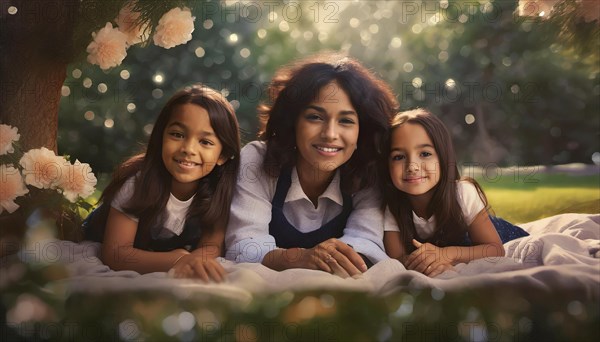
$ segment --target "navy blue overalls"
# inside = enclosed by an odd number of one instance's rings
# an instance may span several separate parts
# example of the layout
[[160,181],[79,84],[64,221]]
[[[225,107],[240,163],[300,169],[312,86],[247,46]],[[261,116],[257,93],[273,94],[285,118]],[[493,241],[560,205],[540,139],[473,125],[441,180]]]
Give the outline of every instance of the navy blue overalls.
[[[192,250],[196,248],[200,240],[201,234],[200,221],[195,218],[187,218],[183,230],[179,236],[175,235],[173,237],[165,239],[156,239],[152,237],[149,239],[144,239],[141,235],[141,229],[137,231],[134,242],[134,247],[145,250],[158,252],[169,251],[181,248]],[[88,215],[82,225],[84,235],[84,239],[98,242],[102,242],[104,237],[104,233],[110,205],[102,204]]]
[[[512,240],[526,236],[529,236],[529,233],[528,233],[520,227],[517,226],[501,218],[492,215],[488,215],[491,221],[497,231],[500,238],[503,244]],[[473,244],[467,232],[465,235],[465,246],[469,246]]]
[[278,180],[274,197],[272,201],[272,218],[269,224],[269,234],[274,237],[278,247],[285,248],[311,248],[324,241],[331,238],[338,238],[342,236],[348,218],[352,210],[352,200],[349,195],[342,193],[343,199],[343,208],[341,213],[330,221],[318,229],[307,233],[303,233],[297,230],[285,217],[283,211],[284,202],[291,184],[291,168],[284,168],[281,172]]

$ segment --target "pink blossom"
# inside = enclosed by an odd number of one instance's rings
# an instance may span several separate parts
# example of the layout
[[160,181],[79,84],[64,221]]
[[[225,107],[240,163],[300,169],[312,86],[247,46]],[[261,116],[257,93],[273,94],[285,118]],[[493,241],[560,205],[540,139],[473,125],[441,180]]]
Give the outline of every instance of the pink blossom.
[[89,63],[98,65],[104,70],[120,65],[123,60],[126,56],[127,42],[127,35],[118,29],[113,27],[111,23],[107,22],[104,28],[100,29],[97,33],[92,33],[93,40],[87,47],[88,56],[87,59]]
[[183,9],[179,8],[173,8],[162,16],[156,29],[153,39],[155,45],[168,49],[178,45],[186,43],[192,39],[192,33],[194,30],[194,23],[195,17],[192,16],[189,8],[185,7]]
[[60,192],[61,190],[65,198],[74,203],[80,197],[85,198],[91,195],[95,191],[95,187],[97,180],[89,164],[85,163],[80,163],[77,159],[74,164],[64,164],[61,171],[61,177],[58,186]]
[[11,165],[0,165],[0,214],[7,209],[8,213],[12,213],[20,207],[14,202],[16,198],[24,195],[29,192],[24,183],[21,175],[18,170]]
[[14,151],[13,143],[19,140],[20,136],[18,133],[18,128],[14,127],[8,125],[0,124],[0,155],[4,155],[8,153],[13,153]]
[[19,163],[23,168],[23,173],[25,177],[25,183],[41,189],[55,188],[61,176],[61,167],[66,164],[70,164],[62,157],[56,156],[54,152],[44,147],[37,149],[32,149],[26,152],[19,161]]
[[121,9],[115,21],[120,31],[127,35],[127,45],[133,45],[139,43],[148,39],[149,30],[147,22],[142,23],[138,22],[141,13],[133,11],[136,1],[130,1]]

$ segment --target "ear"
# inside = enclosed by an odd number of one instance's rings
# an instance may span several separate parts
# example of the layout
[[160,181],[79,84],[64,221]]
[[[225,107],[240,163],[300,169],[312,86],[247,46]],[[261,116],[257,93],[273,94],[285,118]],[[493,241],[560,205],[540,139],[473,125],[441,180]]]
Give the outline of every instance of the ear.
[[225,162],[227,162],[228,159],[231,159],[224,156],[225,155],[221,155],[217,161],[216,163],[218,166],[222,166]]

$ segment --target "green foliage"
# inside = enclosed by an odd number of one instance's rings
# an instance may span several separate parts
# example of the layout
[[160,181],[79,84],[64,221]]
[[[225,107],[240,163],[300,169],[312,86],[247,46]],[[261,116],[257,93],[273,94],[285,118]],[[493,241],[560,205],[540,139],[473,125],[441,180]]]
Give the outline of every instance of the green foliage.
[[[255,139],[258,128],[255,109],[266,96],[266,89],[272,75],[276,68],[302,55],[318,51],[326,47],[320,39],[315,22],[331,16],[333,8],[326,11],[323,2],[300,3],[302,16],[294,17],[292,11],[284,17],[283,4],[269,3],[279,17],[275,20],[268,16],[268,7],[260,3],[226,5],[222,2],[196,2],[188,4],[196,18],[192,41],[168,50],[152,45],[146,47],[136,46],[129,48],[127,57],[121,66],[103,72],[96,66],[83,62],[70,64],[64,86],[68,87],[69,95],[63,97],[60,105],[58,146],[60,152],[65,151],[77,158],[88,160],[96,172],[111,172],[120,161],[141,150],[149,135],[154,121],[163,105],[176,90],[191,83],[201,82],[224,93],[235,107],[242,131],[242,139],[244,143]],[[160,11],[152,7],[153,1],[143,1],[138,3],[152,17]],[[287,23],[289,18],[289,30],[281,31],[282,22]],[[162,77],[161,83],[154,80],[157,74]],[[102,91],[98,88],[101,83],[106,90]],[[117,16],[107,13],[106,18]],[[295,36],[293,44],[289,35]],[[84,39],[89,43],[91,36]]]
[[[600,31],[595,23],[568,29],[558,21],[515,16],[517,1],[481,1],[481,7],[470,1],[450,0],[445,10],[438,1],[394,2],[364,2],[347,8],[342,15],[336,40],[350,46],[349,53],[365,61],[392,83],[399,95],[402,108],[427,107],[444,120],[453,134],[461,160],[526,165],[583,162],[589,163],[591,155],[598,150],[600,75],[597,38],[590,42],[584,39]],[[467,114],[473,114],[475,124],[465,123]]]
[[[83,341],[94,340],[150,340],[173,341],[188,340],[211,341],[359,341],[484,340],[489,339],[499,341],[532,340],[556,341],[565,340],[597,340],[600,336],[597,328],[600,312],[596,302],[584,300],[583,295],[564,291],[551,294],[531,288],[501,288],[497,287],[446,292],[436,289],[422,289],[406,286],[405,290],[381,296],[375,296],[360,292],[327,291],[284,292],[257,296],[249,303],[198,294],[183,298],[166,291],[146,291],[91,294],[74,293],[65,298],[49,285],[65,274],[53,267],[27,269],[18,281],[12,280],[2,291],[3,302],[11,312],[17,303],[27,301],[36,309],[48,313],[43,319],[20,322],[8,321],[3,333],[12,339],[24,338],[31,339]],[[10,269],[26,267],[21,264],[12,264]]]
[[[64,97],[60,109],[59,149],[80,158],[91,161],[95,170],[109,172],[122,159],[140,149],[161,106],[175,90],[186,84],[200,81],[225,92],[237,108],[245,142],[253,140],[258,127],[255,108],[265,96],[265,89],[275,70],[293,59],[326,49],[344,51],[364,62],[391,84],[398,94],[402,108],[427,107],[444,120],[453,134],[460,160],[524,165],[590,162],[591,155],[599,149],[597,135],[600,128],[600,82],[598,25],[581,21],[575,14],[576,5],[568,0],[556,7],[554,14],[549,20],[515,15],[517,0],[481,1],[479,7],[467,0],[450,0],[445,8],[440,1],[300,2],[300,16],[283,3],[264,3],[184,1],[140,1],[137,5],[146,20],[156,23],[167,7],[190,6],[196,19],[193,40],[186,45],[167,50],[153,46],[130,48],[123,65],[105,73],[86,63],[75,63],[70,67],[65,85],[70,88],[70,95]],[[78,44],[84,49],[91,39],[90,32],[101,27],[116,16],[123,1],[101,2],[85,1],[81,3],[83,13],[76,34]],[[109,87],[103,94],[96,89],[101,82]],[[88,89],[81,84],[87,77],[93,82]],[[82,118],[87,111],[95,113],[92,120]],[[162,83],[153,82],[153,76],[163,75]],[[130,76],[125,80],[119,73],[126,69]],[[467,114],[473,115],[474,123],[466,123]],[[82,76],[74,77],[75,70],[81,71]],[[277,17],[268,16],[269,7]],[[126,110],[132,102],[136,109]]]

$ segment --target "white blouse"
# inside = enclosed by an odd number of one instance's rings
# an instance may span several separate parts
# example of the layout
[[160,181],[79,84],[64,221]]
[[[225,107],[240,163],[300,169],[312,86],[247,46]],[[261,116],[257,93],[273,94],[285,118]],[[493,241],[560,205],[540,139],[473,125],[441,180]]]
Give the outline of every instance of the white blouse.
[[[266,254],[277,247],[273,236],[269,234],[269,224],[271,220],[272,200],[274,196],[278,179],[265,174],[262,166],[266,149],[266,143],[255,141],[246,145],[241,152],[241,162],[237,185],[234,191],[230,216],[225,239],[227,249],[226,258],[238,262],[261,262]],[[348,219],[343,235],[340,240],[350,245],[358,252],[368,257],[371,261],[376,262],[387,258],[383,245],[383,213],[380,209],[380,197],[374,189],[365,189],[352,196],[353,211]],[[338,171],[329,186],[319,198],[317,209],[303,191],[298,178],[297,170],[293,168],[291,178],[291,185],[284,202],[283,213],[287,220],[299,231],[305,233],[316,230],[342,212],[343,202],[340,186],[340,176]]]
[[[178,199],[171,193],[167,202],[164,213],[159,218],[160,221],[164,220],[162,227],[154,227],[150,230],[154,238],[169,238],[175,235],[180,235],[183,231],[188,210],[195,196],[195,195],[186,201],[182,201]],[[125,213],[123,208],[133,195],[135,183],[135,177],[129,177],[119,190],[111,203],[111,206],[124,214],[134,221],[139,223],[139,218]]]
[[[456,183],[457,191],[458,201],[463,213],[467,225],[470,225],[478,214],[486,207],[482,201],[476,188],[471,182],[465,181],[460,181]],[[418,237],[422,239],[428,239],[434,234],[436,225],[435,217],[433,216],[427,220],[420,217],[413,211],[413,220]],[[386,208],[384,230],[387,231],[399,231],[399,228],[393,216],[389,210],[389,208]]]

